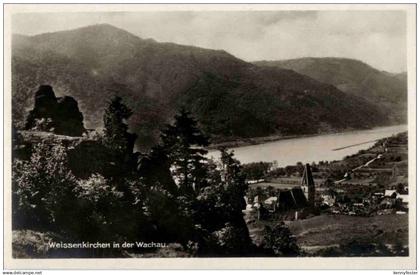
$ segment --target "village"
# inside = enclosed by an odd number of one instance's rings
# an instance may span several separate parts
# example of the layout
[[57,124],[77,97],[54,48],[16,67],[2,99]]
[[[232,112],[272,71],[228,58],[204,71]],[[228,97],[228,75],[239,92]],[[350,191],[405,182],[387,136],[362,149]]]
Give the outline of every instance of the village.
[[[294,166],[278,168],[273,165],[266,165],[267,170],[263,178],[248,180],[249,190],[245,200],[247,204],[244,214],[252,239],[257,243],[261,241],[260,233],[264,225],[285,222],[296,236],[298,242],[304,248],[308,244],[306,251],[318,256],[321,250],[342,245],[343,238],[340,233],[331,243],[314,243],[313,239],[307,241],[307,233],[336,231],[350,230],[349,235],[354,235],[354,239],[361,239],[349,228],[343,228],[343,224],[350,220],[375,229],[372,235],[386,237],[385,243],[390,241],[389,236],[397,234],[402,236],[398,240],[398,247],[407,245],[408,231],[403,225],[408,223],[408,144],[407,131],[391,137],[379,140],[369,149],[360,151],[339,161],[325,162],[306,164],[298,163]],[[401,226],[394,232],[386,232],[395,228],[387,223],[397,222],[396,226]],[[327,224],[320,226],[321,222],[316,222],[315,229],[312,225],[315,220],[323,220]],[[352,241],[351,237],[346,236],[345,242]],[[364,239],[368,240],[370,234],[365,234]],[[375,222],[380,220],[379,224],[370,224]],[[396,244],[390,244],[391,249]],[[318,252],[313,251],[314,246]]]

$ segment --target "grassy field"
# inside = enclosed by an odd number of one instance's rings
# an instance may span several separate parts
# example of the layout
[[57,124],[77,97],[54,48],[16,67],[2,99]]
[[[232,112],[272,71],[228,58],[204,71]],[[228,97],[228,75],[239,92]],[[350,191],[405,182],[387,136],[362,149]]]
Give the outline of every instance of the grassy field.
[[360,217],[341,215],[322,215],[304,220],[300,220],[289,222],[288,226],[292,232],[296,237],[299,244],[303,249],[307,248],[340,245],[356,240],[361,241],[368,241],[374,243],[381,243],[385,245],[395,245],[400,244],[404,246],[408,244],[408,215],[385,215],[370,217]]
[[[340,248],[345,247],[352,243],[359,243],[370,244],[374,246],[397,247],[408,247],[408,215],[393,215],[383,215],[371,217],[362,217],[343,215],[321,215],[306,219],[293,221],[285,221],[293,235],[296,237],[299,247],[309,255],[320,256],[320,251],[332,248]],[[273,226],[280,222],[271,220],[259,221],[255,220],[248,224],[251,237],[256,244],[261,244],[263,239],[264,225]],[[344,252],[339,250],[338,254],[344,256]]]

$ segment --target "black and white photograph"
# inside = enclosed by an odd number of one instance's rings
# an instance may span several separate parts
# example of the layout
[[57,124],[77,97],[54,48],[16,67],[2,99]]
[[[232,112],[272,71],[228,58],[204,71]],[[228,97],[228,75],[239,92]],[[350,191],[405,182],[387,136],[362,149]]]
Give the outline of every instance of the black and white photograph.
[[[242,4],[220,5],[179,4],[139,5],[6,4],[4,29],[5,65],[5,116],[10,148],[4,151],[10,173],[5,172],[4,207],[5,256],[14,268],[44,260],[66,260],[68,265],[86,259],[129,259],[145,263],[147,259],[178,260],[179,265],[185,258],[214,261],[206,268],[217,268],[216,260],[269,261],[279,269],[285,261],[311,262],[336,261],[336,267],[345,261],[359,260],[361,264],[345,268],[380,268],[379,259],[387,268],[416,268],[416,121],[415,4],[333,5],[258,5]],[[144,268],[143,264],[133,265],[134,270]]]

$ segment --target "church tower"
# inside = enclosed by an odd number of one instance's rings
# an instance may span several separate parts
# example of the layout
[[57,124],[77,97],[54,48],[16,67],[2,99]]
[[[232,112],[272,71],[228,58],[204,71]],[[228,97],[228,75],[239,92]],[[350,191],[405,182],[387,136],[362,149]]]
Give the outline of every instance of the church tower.
[[302,189],[308,201],[309,207],[313,207],[315,203],[315,186],[312,175],[309,163],[305,165],[301,186],[302,184]]

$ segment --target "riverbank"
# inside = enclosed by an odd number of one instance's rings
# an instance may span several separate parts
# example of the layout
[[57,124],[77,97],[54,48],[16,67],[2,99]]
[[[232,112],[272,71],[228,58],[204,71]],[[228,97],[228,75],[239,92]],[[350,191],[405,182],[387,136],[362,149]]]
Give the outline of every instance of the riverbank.
[[[259,217],[256,211],[247,211],[246,220],[250,235],[254,242],[258,244],[263,240],[265,226],[275,227],[282,221],[287,225],[305,256],[326,257],[365,256],[408,256],[408,241],[409,209],[408,196],[409,192],[408,171],[408,133],[405,131],[379,140],[372,146],[353,154],[346,155],[343,159],[330,162],[320,162],[311,164],[311,170],[315,185],[315,206],[309,215],[302,211],[303,215],[296,217],[296,209],[280,209],[281,205],[285,205],[288,201],[280,195],[287,190],[301,187],[304,166],[300,163],[267,171],[263,182],[250,185],[247,195],[253,203],[256,197],[269,212]],[[273,196],[277,197],[278,205],[273,209],[272,200],[267,200]]]
[[215,150],[222,147],[229,148],[235,148],[244,146],[257,145],[265,143],[277,141],[282,140],[298,138],[311,137],[327,134],[334,134],[332,133],[324,133],[322,134],[318,133],[316,134],[294,135],[286,135],[288,136],[280,135],[272,135],[264,137],[246,138],[238,138],[237,140],[217,143],[209,145],[207,148],[209,150]]
[[[297,136],[298,137],[287,136],[277,137],[278,140],[273,141],[276,137],[272,137],[264,143],[252,145],[247,145],[236,147],[225,146],[228,148],[234,148],[235,157],[242,163],[261,162],[272,162],[276,161],[279,167],[296,164],[297,162],[308,163],[323,161],[329,161],[340,160],[346,156],[354,154],[360,150],[369,148],[378,139],[388,137],[401,132],[407,131],[407,125],[397,125],[399,126],[380,127],[368,130],[349,131],[331,134],[319,135]],[[219,150],[210,149],[208,155],[217,160],[220,156]],[[345,148],[346,149],[337,150],[337,148]]]
[[206,149],[211,150],[216,150],[221,147],[228,148],[234,148],[261,144],[283,140],[303,138],[312,137],[316,137],[326,135],[338,134],[342,134],[352,132],[371,130],[374,130],[380,128],[386,127],[401,126],[397,124],[396,125],[378,126],[378,127],[363,129],[347,128],[340,131],[335,130],[325,131],[321,133],[308,134],[296,135],[283,135],[279,134],[262,137],[244,138],[238,138],[234,140],[230,141],[213,143],[209,145]]

